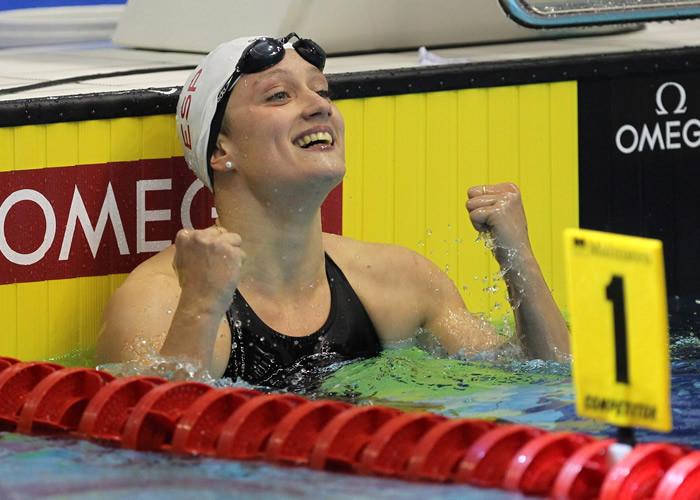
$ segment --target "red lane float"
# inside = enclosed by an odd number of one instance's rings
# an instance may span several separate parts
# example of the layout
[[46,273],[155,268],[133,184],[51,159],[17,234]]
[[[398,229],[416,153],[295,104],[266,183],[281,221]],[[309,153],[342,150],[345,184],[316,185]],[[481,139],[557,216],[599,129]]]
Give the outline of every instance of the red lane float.
[[436,425],[445,421],[445,417],[429,413],[405,413],[390,420],[377,430],[364,449],[361,455],[357,471],[361,474],[374,474],[386,476],[398,476],[403,474],[418,441],[431,429]]
[[451,420],[437,414],[404,412],[384,406],[355,407],[338,401],[310,401],[294,394],[267,394],[243,388],[216,389],[197,382],[170,382],[158,377],[134,377],[115,379],[109,374],[90,369],[66,368],[50,363],[23,363],[10,358],[0,358],[0,429],[28,433],[72,435],[123,448],[236,459],[261,459],[292,465],[307,465],[313,468],[429,481],[467,483],[475,486],[500,488],[560,500],[609,499],[700,500],[700,452],[670,444],[641,444],[616,463],[613,439],[600,440],[574,433],[550,433],[525,425],[500,424],[479,420],[461,419]]
[[594,441],[582,447],[566,460],[555,480],[551,493],[552,498],[558,500],[586,500],[597,498],[602,484],[609,469],[608,456],[608,448],[616,442],[611,439]]
[[349,404],[335,401],[315,401],[297,407],[291,410],[278,424],[271,435],[265,453],[266,459],[273,461],[297,465],[308,465],[311,453],[321,431],[335,416],[352,407]]
[[611,468],[601,488],[600,500],[613,500],[618,499],[641,500],[651,498],[656,488],[668,469],[684,455],[687,451],[677,445],[650,443],[648,444],[641,444],[636,447],[618,463]]
[[81,368],[66,368],[52,372],[40,381],[27,397],[18,420],[17,432],[25,434],[53,434],[69,432],[77,429],[84,411],[89,402],[105,384],[114,380],[114,376],[106,372]]
[[216,456],[220,458],[239,459],[251,459],[262,458],[268,440],[278,423],[296,406],[309,403],[307,399],[291,394],[267,394],[249,400],[239,407],[223,425],[216,450]]
[[656,500],[697,500],[700,496],[700,452],[695,451],[685,456],[673,464],[667,471],[663,478],[660,482],[653,497]]
[[213,456],[215,455],[219,436],[222,428],[230,416],[244,403],[253,397],[261,395],[259,391],[250,390],[241,388],[235,388],[207,392],[200,396],[180,418],[173,437],[172,448],[174,452],[183,454]]
[[482,487],[501,487],[508,465],[523,446],[533,439],[543,434],[543,430],[523,425],[503,425],[489,431],[476,440],[468,449],[465,456],[459,465],[453,479],[457,482],[466,483]]
[[549,493],[558,473],[568,458],[575,452],[586,444],[591,442],[592,438],[580,434],[570,433],[553,433],[542,435],[533,439],[523,446],[512,459],[506,473],[503,485],[505,489],[519,491],[527,495],[534,495],[543,496]]
[[18,363],[10,365],[0,373],[0,431],[15,431],[18,419],[27,397],[38,383],[52,373],[63,368],[58,365],[50,363],[34,362],[30,363]]
[[353,472],[357,470],[361,452],[373,436],[377,429],[381,428],[389,420],[401,414],[399,410],[387,407],[377,406],[370,407],[356,407],[341,413],[329,422],[319,435],[312,451],[309,463],[312,468],[339,471]]
[[179,420],[182,415],[196,399],[213,388],[205,384],[194,382],[168,382],[153,388],[143,396],[133,408],[124,426],[121,442],[122,447],[127,448],[146,451],[165,451],[169,449],[173,433]]
[[407,468],[406,475],[408,479],[421,480],[419,479],[446,482],[454,473],[457,466],[461,461],[469,447],[481,436],[495,427],[494,423],[481,420],[465,419],[443,421],[428,431],[415,447]]
[[117,446],[121,445],[121,435],[125,424],[135,405],[152,389],[157,385],[167,382],[164,378],[137,376],[118,379],[104,386],[91,400],[84,412],[78,429],[78,435],[84,437],[98,441],[103,444]]
[[13,358],[5,357],[0,357],[0,373],[6,368],[14,364],[19,363],[19,360]]

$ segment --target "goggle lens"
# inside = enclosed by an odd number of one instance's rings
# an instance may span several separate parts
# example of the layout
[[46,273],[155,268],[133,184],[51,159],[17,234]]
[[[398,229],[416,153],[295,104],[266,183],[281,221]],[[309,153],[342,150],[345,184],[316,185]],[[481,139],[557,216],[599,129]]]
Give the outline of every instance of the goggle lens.
[[278,40],[270,38],[264,38],[256,41],[246,49],[237,65],[237,71],[241,73],[256,73],[264,70],[280,62],[284,56],[285,50],[283,46]]
[[294,49],[308,62],[322,71],[324,70],[326,59],[326,52],[316,43],[309,39],[301,39],[293,44]]
[[325,51],[317,44],[309,39],[302,39],[295,33],[292,33],[280,39],[268,38],[262,38],[255,41],[245,50],[237,65],[237,71],[241,73],[257,73],[275,65],[283,59],[285,52],[284,44],[288,42],[293,36],[299,39],[292,46],[305,60],[322,71],[324,69],[326,57]]

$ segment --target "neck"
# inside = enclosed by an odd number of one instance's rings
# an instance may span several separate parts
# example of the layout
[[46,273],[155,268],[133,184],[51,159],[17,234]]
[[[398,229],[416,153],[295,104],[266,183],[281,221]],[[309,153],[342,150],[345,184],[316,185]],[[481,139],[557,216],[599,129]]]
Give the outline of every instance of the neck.
[[287,198],[282,202],[260,201],[247,192],[239,192],[234,195],[215,196],[220,225],[232,232],[238,233],[242,239],[241,246],[247,257],[243,267],[239,287],[245,290],[272,296],[298,295],[302,291],[314,288],[325,279],[325,266],[319,201],[291,201]]

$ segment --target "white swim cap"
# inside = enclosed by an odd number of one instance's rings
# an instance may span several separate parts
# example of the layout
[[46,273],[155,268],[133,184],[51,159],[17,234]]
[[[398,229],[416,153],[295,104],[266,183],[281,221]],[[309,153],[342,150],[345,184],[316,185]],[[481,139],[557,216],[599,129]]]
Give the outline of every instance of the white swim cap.
[[232,40],[221,44],[208,54],[194,70],[187,79],[180,94],[176,110],[176,125],[178,136],[183,147],[185,161],[189,167],[209,189],[213,191],[212,182],[209,172],[209,159],[207,155],[210,127],[217,107],[219,93],[232,75],[243,52],[254,40],[261,37],[250,36]]

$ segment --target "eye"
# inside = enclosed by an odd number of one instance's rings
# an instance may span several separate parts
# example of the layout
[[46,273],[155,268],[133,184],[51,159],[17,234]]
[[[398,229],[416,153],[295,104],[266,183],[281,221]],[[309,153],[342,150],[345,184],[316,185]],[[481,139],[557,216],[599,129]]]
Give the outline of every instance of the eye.
[[283,101],[289,98],[290,96],[288,92],[283,90],[282,91],[278,91],[271,95],[267,98],[267,101],[274,102],[278,102]]
[[317,91],[317,93],[320,96],[325,99],[330,100],[330,93],[328,89],[324,89]]

